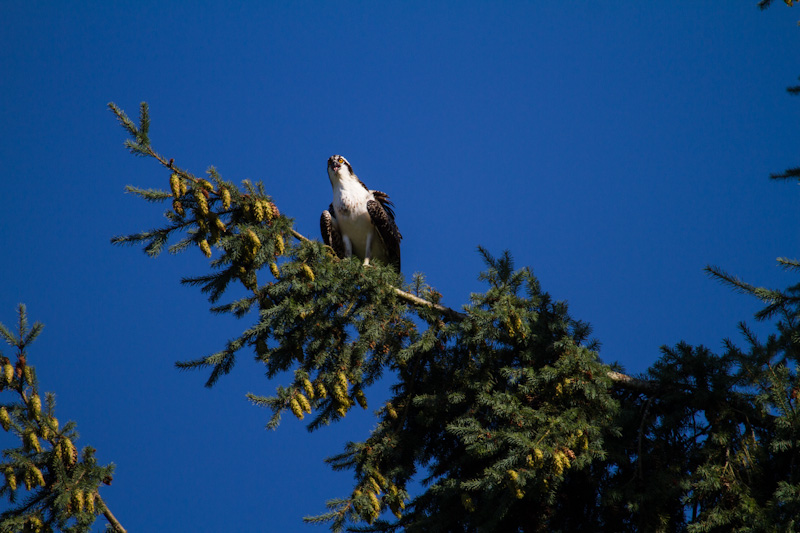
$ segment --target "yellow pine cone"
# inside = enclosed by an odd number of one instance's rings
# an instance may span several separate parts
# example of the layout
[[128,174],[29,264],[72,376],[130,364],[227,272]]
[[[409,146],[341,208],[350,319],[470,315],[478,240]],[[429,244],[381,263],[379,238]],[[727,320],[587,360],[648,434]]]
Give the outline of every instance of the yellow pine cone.
[[259,238],[256,234],[252,229],[248,229],[247,234],[246,232],[246,237],[250,243],[252,248],[253,248],[257,251],[261,246],[261,242]]
[[184,196],[188,191],[188,186],[186,180],[181,179],[183,180],[180,180],[180,196]]
[[254,217],[257,222],[263,222],[264,218],[264,211],[262,202],[260,200],[256,200],[253,205],[253,209]]
[[344,372],[341,371],[337,373],[337,384],[340,386],[344,393],[346,393],[348,389],[349,385],[346,375]]
[[290,402],[290,408],[292,412],[299,420],[303,420],[304,414],[299,402],[297,398],[293,397]]
[[211,249],[209,243],[205,238],[198,243],[198,245],[203,253],[207,258],[210,258],[212,254]]
[[358,403],[363,409],[367,409],[367,400],[365,395],[363,391],[359,389],[355,394],[355,398]]
[[275,243],[275,252],[276,256],[282,256],[285,251],[285,242],[282,236],[283,235],[278,234],[276,238]]
[[570,462],[566,455],[563,452],[559,451],[554,454],[555,471],[556,475],[561,475],[566,468],[567,470],[570,466]]
[[30,411],[34,418],[38,419],[41,414],[41,400],[38,394],[33,394],[29,401],[29,407]]
[[95,501],[96,493],[93,492],[85,496],[86,509],[90,514],[95,515]]
[[9,384],[12,382],[14,374],[14,368],[10,363],[6,363],[3,368],[4,375],[5,379],[5,381]]
[[398,415],[397,411],[395,409],[391,403],[390,402],[387,406],[386,411],[390,418],[394,420],[397,419]]
[[214,187],[212,183],[207,180],[203,179],[198,179],[198,183],[201,187],[210,191],[214,191]]
[[370,477],[366,480],[376,494],[380,494],[382,490],[381,487],[378,482],[374,477]]
[[327,390],[322,382],[317,382],[316,385],[316,389],[317,397],[318,395],[321,399],[325,399],[327,396]]
[[274,218],[274,213],[273,211],[271,202],[264,200],[261,201],[264,212],[264,215],[267,220],[270,221]]
[[225,224],[220,218],[215,216],[214,221],[215,226],[218,231],[222,233],[225,233],[227,229]]
[[39,454],[42,450],[37,435],[30,429],[25,432],[24,437],[24,442],[27,448],[35,451]]
[[337,414],[341,417],[345,416],[349,408],[349,404],[346,404],[342,403],[340,404],[339,404],[336,410]]
[[535,467],[541,464],[543,460],[544,454],[539,448],[534,449],[532,454],[531,454],[526,457],[528,467]]
[[10,428],[11,420],[9,414],[6,407],[0,407],[0,424],[6,432]]
[[340,384],[336,382],[333,387],[333,395],[337,402],[342,404],[347,403],[345,393]]
[[517,484],[519,475],[518,474],[515,470],[508,470],[507,473],[511,482],[515,485]]
[[311,382],[308,378],[304,378],[302,382],[302,386],[308,398],[313,399],[315,395],[314,387],[313,386]]
[[276,279],[280,279],[280,272],[278,267],[276,263],[275,262],[271,262],[269,266],[270,270],[272,274]]
[[46,485],[43,474],[42,473],[40,469],[35,466],[32,466],[33,476],[33,481],[35,481],[37,485],[43,487]]
[[298,402],[301,407],[305,412],[310,414],[311,412],[311,407],[309,402],[305,395],[301,394],[303,393],[298,393],[297,398]]
[[177,173],[172,173],[170,177],[170,187],[173,195],[176,199],[181,196],[181,181]]
[[26,490],[30,491],[33,487],[33,480],[30,476],[30,472],[25,472],[23,479],[23,482]]
[[60,454],[63,462],[69,466],[73,466],[77,460],[77,450],[74,445],[69,438],[64,438],[61,442]]
[[222,202],[222,206],[224,210],[228,210],[231,206],[231,195],[230,191],[226,188],[221,188],[219,192]]
[[25,382],[29,384],[33,384],[34,382],[34,374],[33,367],[29,366],[25,366],[23,371],[24,379],[25,377]]
[[13,470],[9,467],[4,470],[4,472],[6,483],[11,490],[14,491],[17,489],[17,482],[16,477]]
[[302,267],[306,275],[312,282],[315,280],[315,276],[313,271],[310,266],[304,263],[303,263]]
[[175,213],[181,217],[185,217],[185,211],[180,201],[176,199],[177,200],[173,200],[172,206]]
[[196,200],[198,213],[199,213],[201,217],[207,217],[209,213],[208,203],[206,198],[202,191],[196,189],[194,192],[194,196]]
[[378,511],[380,510],[380,503],[378,499],[376,494],[370,491],[369,496],[370,502],[373,509],[373,510]]
[[525,494],[523,490],[519,488],[518,487],[515,491],[515,497],[518,499],[523,499]]
[[[570,466],[570,460],[566,452],[562,451],[558,451],[556,455],[559,455],[563,464],[565,468],[569,468]],[[567,451],[573,455],[575,454],[569,450]]]
[[85,501],[83,492],[79,489],[75,489],[73,496],[73,501],[78,511],[83,513],[85,505]]

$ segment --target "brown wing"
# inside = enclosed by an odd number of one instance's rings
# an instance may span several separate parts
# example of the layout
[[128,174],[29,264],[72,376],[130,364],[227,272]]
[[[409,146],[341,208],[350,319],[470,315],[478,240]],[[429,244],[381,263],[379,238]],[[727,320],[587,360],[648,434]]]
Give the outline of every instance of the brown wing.
[[378,191],[372,191],[377,200],[370,200],[367,204],[367,211],[389,255],[389,262],[400,271],[401,262],[400,245],[402,237],[396,225],[394,218],[394,214],[390,206],[393,205],[388,200],[388,196]]
[[387,212],[392,219],[396,218],[393,209],[394,204],[389,200],[389,195],[381,191],[371,190],[371,192],[375,198]]
[[345,254],[344,244],[342,240],[341,234],[335,222],[335,218],[332,214],[333,210],[332,204],[329,209],[322,212],[320,220],[320,226],[323,242],[334,250],[338,257],[344,258]]

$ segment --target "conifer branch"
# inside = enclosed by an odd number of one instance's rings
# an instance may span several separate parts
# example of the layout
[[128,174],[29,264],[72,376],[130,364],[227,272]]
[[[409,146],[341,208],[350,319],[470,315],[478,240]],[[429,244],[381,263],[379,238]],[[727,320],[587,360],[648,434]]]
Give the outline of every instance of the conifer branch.
[[88,531],[98,514],[104,514],[115,531],[123,533],[125,530],[100,498],[98,488],[101,483],[110,484],[114,465],[100,466],[94,457],[95,450],[87,446],[79,453],[73,442],[77,437],[74,421],[60,427],[55,415],[55,396],[51,393],[47,393],[43,404],[34,367],[28,364],[26,349],[42,330],[42,323],[36,322],[29,328],[25,306],[18,306],[18,332],[14,334],[0,324],[6,341],[18,350],[16,365],[0,354],[0,389],[16,393],[18,401],[0,405],[0,425],[2,429],[19,437],[21,446],[3,451],[5,461],[0,466],[5,482],[0,485],[0,494],[5,494],[13,504],[24,486],[27,496],[23,503],[0,514],[0,531],[39,531],[43,530]]
[[415,295],[395,287],[392,287],[396,295],[407,302],[418,307],[426,307],[437,311],[452,320],[462,320],[466,318],[466,314],[440,304],[428,301]]
[[792,259],[784,258],[778,258],[777,260],[780,265],[786,270],[791,271],[800,271],[800,261]]
[[608,378],[616,385],[634,390],[638,392],[649,394],[656,393],[659,391],[658,385],[656,382],[635,378],[616,371],[608,371],[607,374]]
[[[786,170],[782,173],[775,173],[770,175],[770,178],[774,180],[779,180],[800,179],[800,167],[794,167]],[[798,92],[800,92],[800,87],[798,87]]]
[[98,494],[97,499],[102,507],[104,516],[112,527],[116,533],[127,533],[127,531],[118,520],[108,507],[102,498]]

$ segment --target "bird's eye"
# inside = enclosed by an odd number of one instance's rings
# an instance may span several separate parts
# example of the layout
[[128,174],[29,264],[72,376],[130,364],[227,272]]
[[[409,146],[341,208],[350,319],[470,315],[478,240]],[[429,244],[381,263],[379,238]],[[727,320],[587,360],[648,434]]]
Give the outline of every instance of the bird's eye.
[[340,157],[338,160],[338,163],[344,163],[344,159]]

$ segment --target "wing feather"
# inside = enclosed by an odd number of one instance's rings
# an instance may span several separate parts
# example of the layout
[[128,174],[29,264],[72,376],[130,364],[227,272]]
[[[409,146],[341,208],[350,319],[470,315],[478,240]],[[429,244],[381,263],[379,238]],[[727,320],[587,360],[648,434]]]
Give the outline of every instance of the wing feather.
[[389,199],[389,195],[384,192],[375,190],[370,191],[375,198],[387,212],[392,219],[396,218],[393,209],[394,205]]
[[324,243],[332,248],[339,258],[344,258],[345,254],[345,249],[341,234],[338,228],[338,224],[332,214],[334,212],[332,204],[329,209],[322,212],[320,219],[320,227],[323,240]]
[[399,273],[401,264],[400,243],[402,237],[395,223],[393,210],[386,194],[378,191],[373,191],[376,200],[371,200],[367,202],[367,211],[387,251],[389,258],[389,262],[396,267]]

